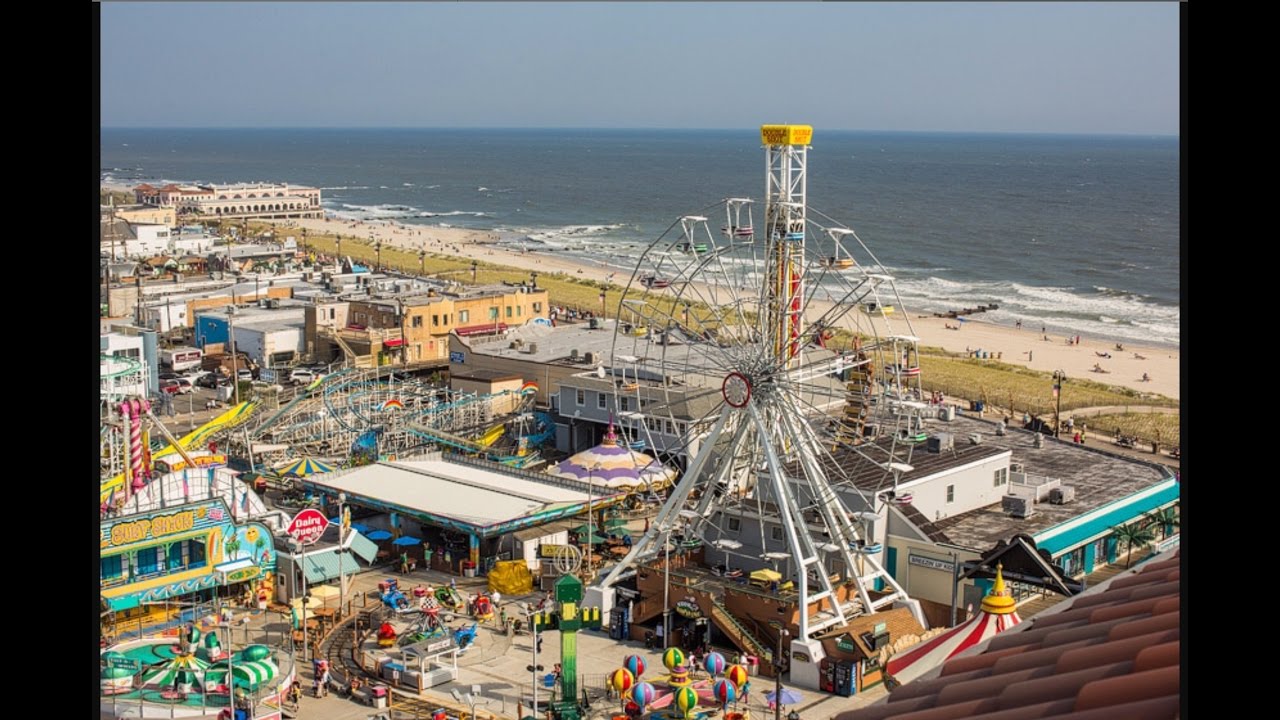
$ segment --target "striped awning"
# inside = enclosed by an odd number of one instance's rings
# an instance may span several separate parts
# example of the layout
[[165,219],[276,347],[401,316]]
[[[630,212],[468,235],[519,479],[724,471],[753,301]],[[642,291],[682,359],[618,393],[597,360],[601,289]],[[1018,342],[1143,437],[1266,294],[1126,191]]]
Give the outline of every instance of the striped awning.
[[[252,688],[273,679],[279,674],[279,670],[273,660],[262,660],[243,662],[237,662],[232,665],[232,672],[236,680],[244,682]],[[225,684],[226,668],[221,663],[217,668],[208,670],[205,674],[206,683],[210,685]]]
[[352,552],[331,550],[330,551],[308,554],[302,559],[302,565],[307,581],[313,583],[323,582],[337,577],[341,574],[351,574],[361,570]]

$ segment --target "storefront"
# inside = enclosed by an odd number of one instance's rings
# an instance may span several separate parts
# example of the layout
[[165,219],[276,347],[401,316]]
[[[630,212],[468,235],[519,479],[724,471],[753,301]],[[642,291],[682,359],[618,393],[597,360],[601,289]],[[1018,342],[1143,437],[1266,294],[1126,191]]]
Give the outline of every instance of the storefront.
[[270,530],[258,522],[235,523],[223,499],[214,499],[108,520],[101,523],[100,550],[100,587],[104,603],[111,611],[121,611],[146,603],[179,597],[221,585],[230,586],[247,581],[264,580],[276,567],[276,556]]

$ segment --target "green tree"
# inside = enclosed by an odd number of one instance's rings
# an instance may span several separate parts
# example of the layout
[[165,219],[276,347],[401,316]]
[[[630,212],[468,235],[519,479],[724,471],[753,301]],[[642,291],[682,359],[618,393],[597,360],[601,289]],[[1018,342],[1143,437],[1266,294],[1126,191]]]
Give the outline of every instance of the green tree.
[[1134,521],[1128,524],[1114,527],[1113,531],[1118,541],[1126,543],[1128,556],[1126,560],[1125,569],[1130,568],[1132,561],[1132,553],[1134,549],[1143,547],[1153,542],[1156,538],[1149,522]]

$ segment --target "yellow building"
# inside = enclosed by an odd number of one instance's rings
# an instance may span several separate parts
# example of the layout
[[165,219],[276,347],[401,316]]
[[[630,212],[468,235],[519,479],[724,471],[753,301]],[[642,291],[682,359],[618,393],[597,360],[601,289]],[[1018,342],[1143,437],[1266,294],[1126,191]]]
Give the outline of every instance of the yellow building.
[[430,291],[426,294],[405,297],[379,296],[367,299],[324,302],[307,309],[306,331],[308,344],[316,358],[337,360],[346,355],[354,356],[357,366],[448,362],[448,337],[453,331],[462,336],[495,333],[539,319],[545,322],[548,314],[548,294],[546,290],[517,286],[498,285],[465,289],[455,292]]

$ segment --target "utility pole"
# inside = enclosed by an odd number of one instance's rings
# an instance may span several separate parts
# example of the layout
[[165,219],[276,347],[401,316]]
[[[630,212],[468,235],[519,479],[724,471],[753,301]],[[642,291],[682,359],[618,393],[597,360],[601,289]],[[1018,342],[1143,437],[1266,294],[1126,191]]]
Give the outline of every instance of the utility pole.
[[1054,384],[1053,391],[1056,401],[1055,414],[1054,437],[1058,438],[1060,434],[1060,416],[1061,406],[1062,386],[1066,379],[1065,371],[1061,370],[1055,370],[1053,374]]
[[229,341],[231,346],[232,360],[232,379],[234,391],[235,404],[240,405],[240,395],[238,371],[238,355],[236,351],[236,347],[234,329],[234,315],[235,307],[234,303],[228,306]]

